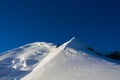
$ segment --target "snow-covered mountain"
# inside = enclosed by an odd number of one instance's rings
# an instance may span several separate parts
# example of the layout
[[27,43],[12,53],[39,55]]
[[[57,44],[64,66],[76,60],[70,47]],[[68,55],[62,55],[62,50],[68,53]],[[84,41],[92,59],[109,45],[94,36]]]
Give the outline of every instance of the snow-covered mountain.
[[36,43],[31,43],[20,47],[6,52],[1,54],[0,57],[0,80],[18,80],[33,70],[43,58],[47,56],[50,51],[56,49],[56,46],[51,43],[41,42],[34,42]]
[[120,78],[120,63],[117,61],[106,58],[95,54],[93,49],[82,43],[77,40],[78,39],[73,38],[72,39],[68,41],[62,45],[58,47],[51,43],[41,42],[32,43],[12,50],[4,53],[0,55],[0,80],[119,80]]

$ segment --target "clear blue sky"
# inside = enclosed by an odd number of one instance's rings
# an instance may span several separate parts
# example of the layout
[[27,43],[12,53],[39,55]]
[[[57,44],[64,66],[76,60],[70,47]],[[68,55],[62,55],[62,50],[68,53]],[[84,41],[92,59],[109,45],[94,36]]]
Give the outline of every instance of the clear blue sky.
[[57,44],[61,44],[66,41],[70,39],[73,36],[77,37],[80,40],[84,42],[97,48],[102,49],[108,51],[116,50],[120,50],[120,1],[118,0],[48,0],[0,0],[0,52],[3,52],[8,50],[31,42],[40,41],[52,42]]

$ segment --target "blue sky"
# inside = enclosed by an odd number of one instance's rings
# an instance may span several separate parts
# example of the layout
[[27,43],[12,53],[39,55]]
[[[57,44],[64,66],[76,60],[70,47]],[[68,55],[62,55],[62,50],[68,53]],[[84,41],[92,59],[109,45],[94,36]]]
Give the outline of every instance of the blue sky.
[[120,42],[120,1],[118,0],[67,0],[18,0],[0,0],[0,52],[3,52],[20,46],[29,43],[37,41],[41,41],[52,42],[56,44],[61,44],[68,40],[74,36],[83,42],[93,46],[99,49],[107,51],[118,50],[120,50],[120,46],[119,48]]

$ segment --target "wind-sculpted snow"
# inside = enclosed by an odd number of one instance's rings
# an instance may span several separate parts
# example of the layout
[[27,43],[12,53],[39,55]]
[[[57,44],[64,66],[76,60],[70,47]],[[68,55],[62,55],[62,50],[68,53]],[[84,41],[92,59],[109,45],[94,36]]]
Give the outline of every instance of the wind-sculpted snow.
[[0,55],[0,80],[14,80],[14,79],[18,80],[20,79],[27,74],[32,71],[45,56],[49,53],[51,49],[55,49],[57,47],[51,43],[40,42],[36,42],[34,43],[28,44],[24,46],[8,51]]
[[78,41],[77,39],[73,38],[72,39],[68,41],[62,45],[58,47],[57,47],[51,43],[39,42],[34,43],[26,45],[21,47],[7,52],[2,54],[0,57],[0,80],[120,80],[120,62],[116,61],[94,54],[88,50],[88,45],[86,45]]
[[[90,54],[86,52],[88,52],[85,45],[82,44],[77,42],[77,44],[75,39],[73,39],[65,43],[59,47],[54,51],[49,53],[38,65],[34,70],[23,78],[20,80],[119,80],[120,78],[120,64],[118,64],[115,62],[114,61],[112,62],[96,55]],[[82,45],[77,45],[80,44]]]

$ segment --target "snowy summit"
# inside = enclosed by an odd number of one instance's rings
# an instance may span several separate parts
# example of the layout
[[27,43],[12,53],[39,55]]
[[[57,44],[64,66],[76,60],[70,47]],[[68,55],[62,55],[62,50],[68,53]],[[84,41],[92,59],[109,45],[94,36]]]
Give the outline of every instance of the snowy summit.
[[76,39],[74,37],[62,45],[58,47],[52,43],[40,42],[31,43],[15,49],[8,51],[4,53],[0,54],[0,80],[119,80],[120,78],[120,63],[117,61],[103,57],[100,56],[94,53],[93,49],[92,49],[86,45],[80,42]]

